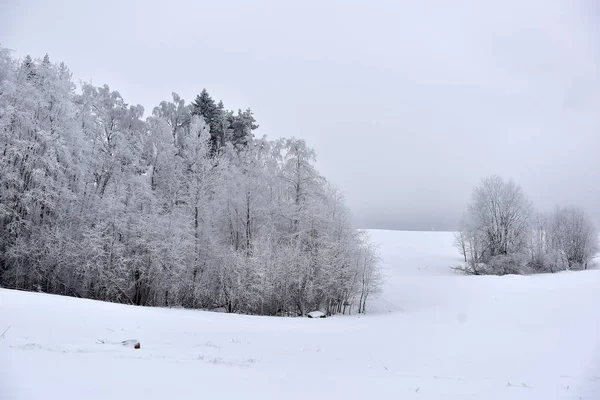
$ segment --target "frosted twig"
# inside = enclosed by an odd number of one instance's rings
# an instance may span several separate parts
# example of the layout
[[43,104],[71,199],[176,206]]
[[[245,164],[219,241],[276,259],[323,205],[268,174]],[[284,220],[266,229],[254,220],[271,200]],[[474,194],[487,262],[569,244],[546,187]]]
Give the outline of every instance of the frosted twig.
[[1,336],[0,334],[0,337],[4,339],[4,336],[7,331],[11,328],[11,325],[10,324],[2,334]]

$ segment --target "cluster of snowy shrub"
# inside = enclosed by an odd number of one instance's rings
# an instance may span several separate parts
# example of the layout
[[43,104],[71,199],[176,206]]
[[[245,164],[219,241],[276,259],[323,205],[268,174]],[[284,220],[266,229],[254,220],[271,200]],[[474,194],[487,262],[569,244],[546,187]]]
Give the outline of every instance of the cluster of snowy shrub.
[[377,254],[365,233],[354,229],[340,194],[314,168],[315,153],[301,140],[255,138],[252,131],[257,128],[251,110],[235,113],[214,102],[205,90],[189,106],[174,93],[172,101],[162,101],[145,120],[143,107],[126,104],[118,92],[84,83],[77,91],[66,65],[51,63],[49,59],[16,61],[9,51],[0,48],[0,286],[141,305],[178,306],[197,308],[225,307],[229,312],[275,315],[304,314],[318,308],[330,314],[354,309],[363,313],[368,296],[378,288]]
[[484,180],[474,191],[463,220],[462,229],[456,235],[456,246],[464,257],[465,265],[456,268],[468,274],[491,274],[495,275],[551,272],[586,269],[599,250],[598,234],[593,223],[584,211],[576,207],[556,208],[554,212],[547,214],[535,213],[532,206],[520,186],[511,181],[506,182],[496,175]]

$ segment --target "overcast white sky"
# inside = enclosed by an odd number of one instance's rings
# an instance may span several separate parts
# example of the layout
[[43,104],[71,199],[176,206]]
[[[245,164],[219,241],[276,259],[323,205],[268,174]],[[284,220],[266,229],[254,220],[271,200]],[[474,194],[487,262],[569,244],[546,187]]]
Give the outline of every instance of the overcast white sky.
[[223,99],[227,108],[252,108],[261,126],[259,132],[270,137],[293,136],[304,139],[317,151],[320,171],[343,190],[360,228],[454,229],[475,183],[493,173],[519,182],[539,210],[550,210],[557,204],[582,206],[600,223],[600,5],[596,0],[412,1],[122,1],[24,1],[0,0],[0,46],[15,49],[18,56],[42,57],[47,52],[53,61],[65,61],[76,78],[117,89],[129,103],[141,103],[149,111],[174,91],[190,102],[205,86],[214,98]]

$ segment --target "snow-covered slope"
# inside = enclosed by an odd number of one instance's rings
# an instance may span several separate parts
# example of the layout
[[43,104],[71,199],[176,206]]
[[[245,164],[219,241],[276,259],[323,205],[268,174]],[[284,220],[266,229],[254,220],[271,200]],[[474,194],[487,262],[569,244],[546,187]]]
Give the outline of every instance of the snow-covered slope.
[[[375,241],[379,243],[388,282],[382,295],[371,303],[371,313],[365,316],[342,316],[324,319],[254,317],[185,310],[134,307],[70,298],[6,290],[0,290],[0,334],[10,327],[0,339],[0,399],[147,399],[214,398],[275,399],[338,398],[349,399],[600,399],[600,270],[532,276],[472,277],[454,275],[448,267],[461,261],[452,247],[451,233],[372,231]],[[118,343],[133,338],[141,342],[139,351]]]

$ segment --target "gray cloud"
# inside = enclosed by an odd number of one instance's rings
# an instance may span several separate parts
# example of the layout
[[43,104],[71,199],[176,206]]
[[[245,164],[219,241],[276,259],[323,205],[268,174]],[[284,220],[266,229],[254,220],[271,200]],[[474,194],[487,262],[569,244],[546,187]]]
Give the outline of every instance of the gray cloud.
[[600,170],[597,157],[600,149],[600,38],[598,6],[592,1],[547,0],[491,2],[447,1],[399,2],[372,1],[291,2],[263,1],[182,2],[178,4],[150,1],[130,2],[104,1],[92,2],[64,1],[60,6],[41,1],[18,2],[4,0],[0,2],[0,35],[2,46],[17,49],[17,54],[50,55],[53,61],[64,60],[77,77],[98,84],[108,83],[129,101],[143,104],[147,111],[174,91],[189,101],[204,87],[231,108],[251,106],[261,126],[260,134],[303,137],[318,151],[320,170],[343,190],[360,227],[419,229],[450,229],[455,227],[473,186],[482,178],[493,173],[518,181],[541,211],[551,209],[557,204],[582,206],[600,222]]

